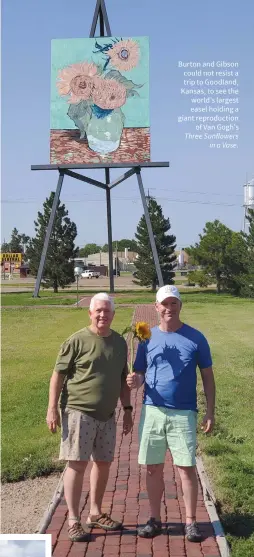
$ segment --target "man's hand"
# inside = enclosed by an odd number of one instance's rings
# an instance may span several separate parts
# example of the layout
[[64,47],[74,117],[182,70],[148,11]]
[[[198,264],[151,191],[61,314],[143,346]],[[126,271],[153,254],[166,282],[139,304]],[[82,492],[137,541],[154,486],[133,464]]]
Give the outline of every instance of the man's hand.
[[57,407],[53,407],[51,408],[49,407],[47,412],[46,421],[47,424],[49,429],[52,433],[56,433],[58,425],[60,427],[61,424],[60,419],[60,415]]
[[214,421],[214,416],[215,415],[206,413],[204,417],[201,425],[201,429],[202,429],[204,433],[209,433],[213,430],[215,419]]
[[130,389],[139,388],[140,386],[140,379],[139,375],[135,373],[132,373],[127,375],[126,380],[127,384]]
[[124,410],[123,421],[123,431],[124,435],[127,435],[131,431],[133,426],[132,413],[130,410],[126,410],[125,412]]

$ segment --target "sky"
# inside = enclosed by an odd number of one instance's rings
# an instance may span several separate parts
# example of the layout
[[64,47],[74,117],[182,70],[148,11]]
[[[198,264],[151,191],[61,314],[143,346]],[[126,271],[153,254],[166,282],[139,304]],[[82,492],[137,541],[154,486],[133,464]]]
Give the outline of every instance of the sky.
[[[211,2],[182,0],[178,2],[137,0],[106,0],[106,4],[112,35],[125,37],[149,36],[150,48],[150,99],[151,161],[169,161],[171,167],[143,169],[142,174],[145,191],[155,198],[162,207],[164,216],[171,220],[171,232],[175,235],[178,249],[196,242],[207,221],[218,219],[233,230],[239,231],[243,225],[243,184],[254,177],[254,146],[253,133],[254,111],[254,38],[253,34],[254,4],[248,0],[215,0]],[[21,232],[33,237],[35,220],[47,196],[57,188],[57,171],[30,171],[31,164],[49,164],[50,96],[50,57],[51,39],[89,37],[96,0],[46,0],[42,1],[26,0],[2,0],[2,241],[10,239],[11,230],[15,227]],[[185,133],[191,130],[191,123],[178,124],[178,116],[190,113],[190,95],[180,92],[183,85],[183,71],[196,71],[191,68],[179,68],[179,62],[212,62],[225,61],[238,64],[240,133],[237,149],[208,148],[209,140],[185,140]],[[102,245],[107,242],[105,191],[65,176],[61,197],[78,229],[77,244],[81,247],[91,242]],[[133,238],[143,210],[135,175],[112,190],[112,218],[113,240]],[[89,170],[85,174],[98,180],[104,180],[103,170]],[[116,179],[124,170],[111,170],[111,179]]]
[[37,540],[0,540],[0,553],[1,557],[45,557],[45,541]]

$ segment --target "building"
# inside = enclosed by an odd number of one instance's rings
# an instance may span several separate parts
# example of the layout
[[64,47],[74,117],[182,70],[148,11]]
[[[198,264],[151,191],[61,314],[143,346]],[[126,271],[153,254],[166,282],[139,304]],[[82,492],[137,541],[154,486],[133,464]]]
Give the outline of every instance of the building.
[[[134,267],[137,256],[136,252],[129,252],[127,249],[123,252],[113,250],[113,267],[116,268],[116,257],[117,259],[117,266],[119,270],[128,270],[128,268]],[[89,255],[86,259],[86,266],[93,265],[99,266],[104,265],[109,267],[109,256],[108,252],[104,253],[103,251],[98,253]]]

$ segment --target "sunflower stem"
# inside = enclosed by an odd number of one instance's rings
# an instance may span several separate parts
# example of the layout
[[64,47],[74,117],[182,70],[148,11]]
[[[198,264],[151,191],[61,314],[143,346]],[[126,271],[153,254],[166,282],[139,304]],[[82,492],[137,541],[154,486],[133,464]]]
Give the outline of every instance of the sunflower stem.
[[130,347],[130,369],[129,371],[131,375],[133,372],[133,363],[134,349],[134,345],[133,340],[134,342],[134,335],[133,332],[131,336]]

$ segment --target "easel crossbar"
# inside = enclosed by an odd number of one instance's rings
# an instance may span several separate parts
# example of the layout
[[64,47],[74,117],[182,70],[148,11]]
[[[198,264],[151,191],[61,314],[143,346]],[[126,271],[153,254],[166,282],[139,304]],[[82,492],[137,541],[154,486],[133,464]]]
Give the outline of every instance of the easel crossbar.
[[87,169],[101,169],[110,168],[108,169],[117,168],[131,168],[138,167],[136,168],[165,167],[169,167],[171,163],[167,162],[145,162],[141,163],[106,163],[84,164],[85,165],[75,164],[71,165],[65,164],[56,165],[58,164],[35,165],[31,165],[31,170],[55,170],[74,169],[78,170]]
[[105,190],[107,186],[106,185],[105,183],[101,182],[98,181],[91,178],[75,172],[65,169],[63,172],[64,174],[81,181],[86,182],[92,185],[96,186]]

